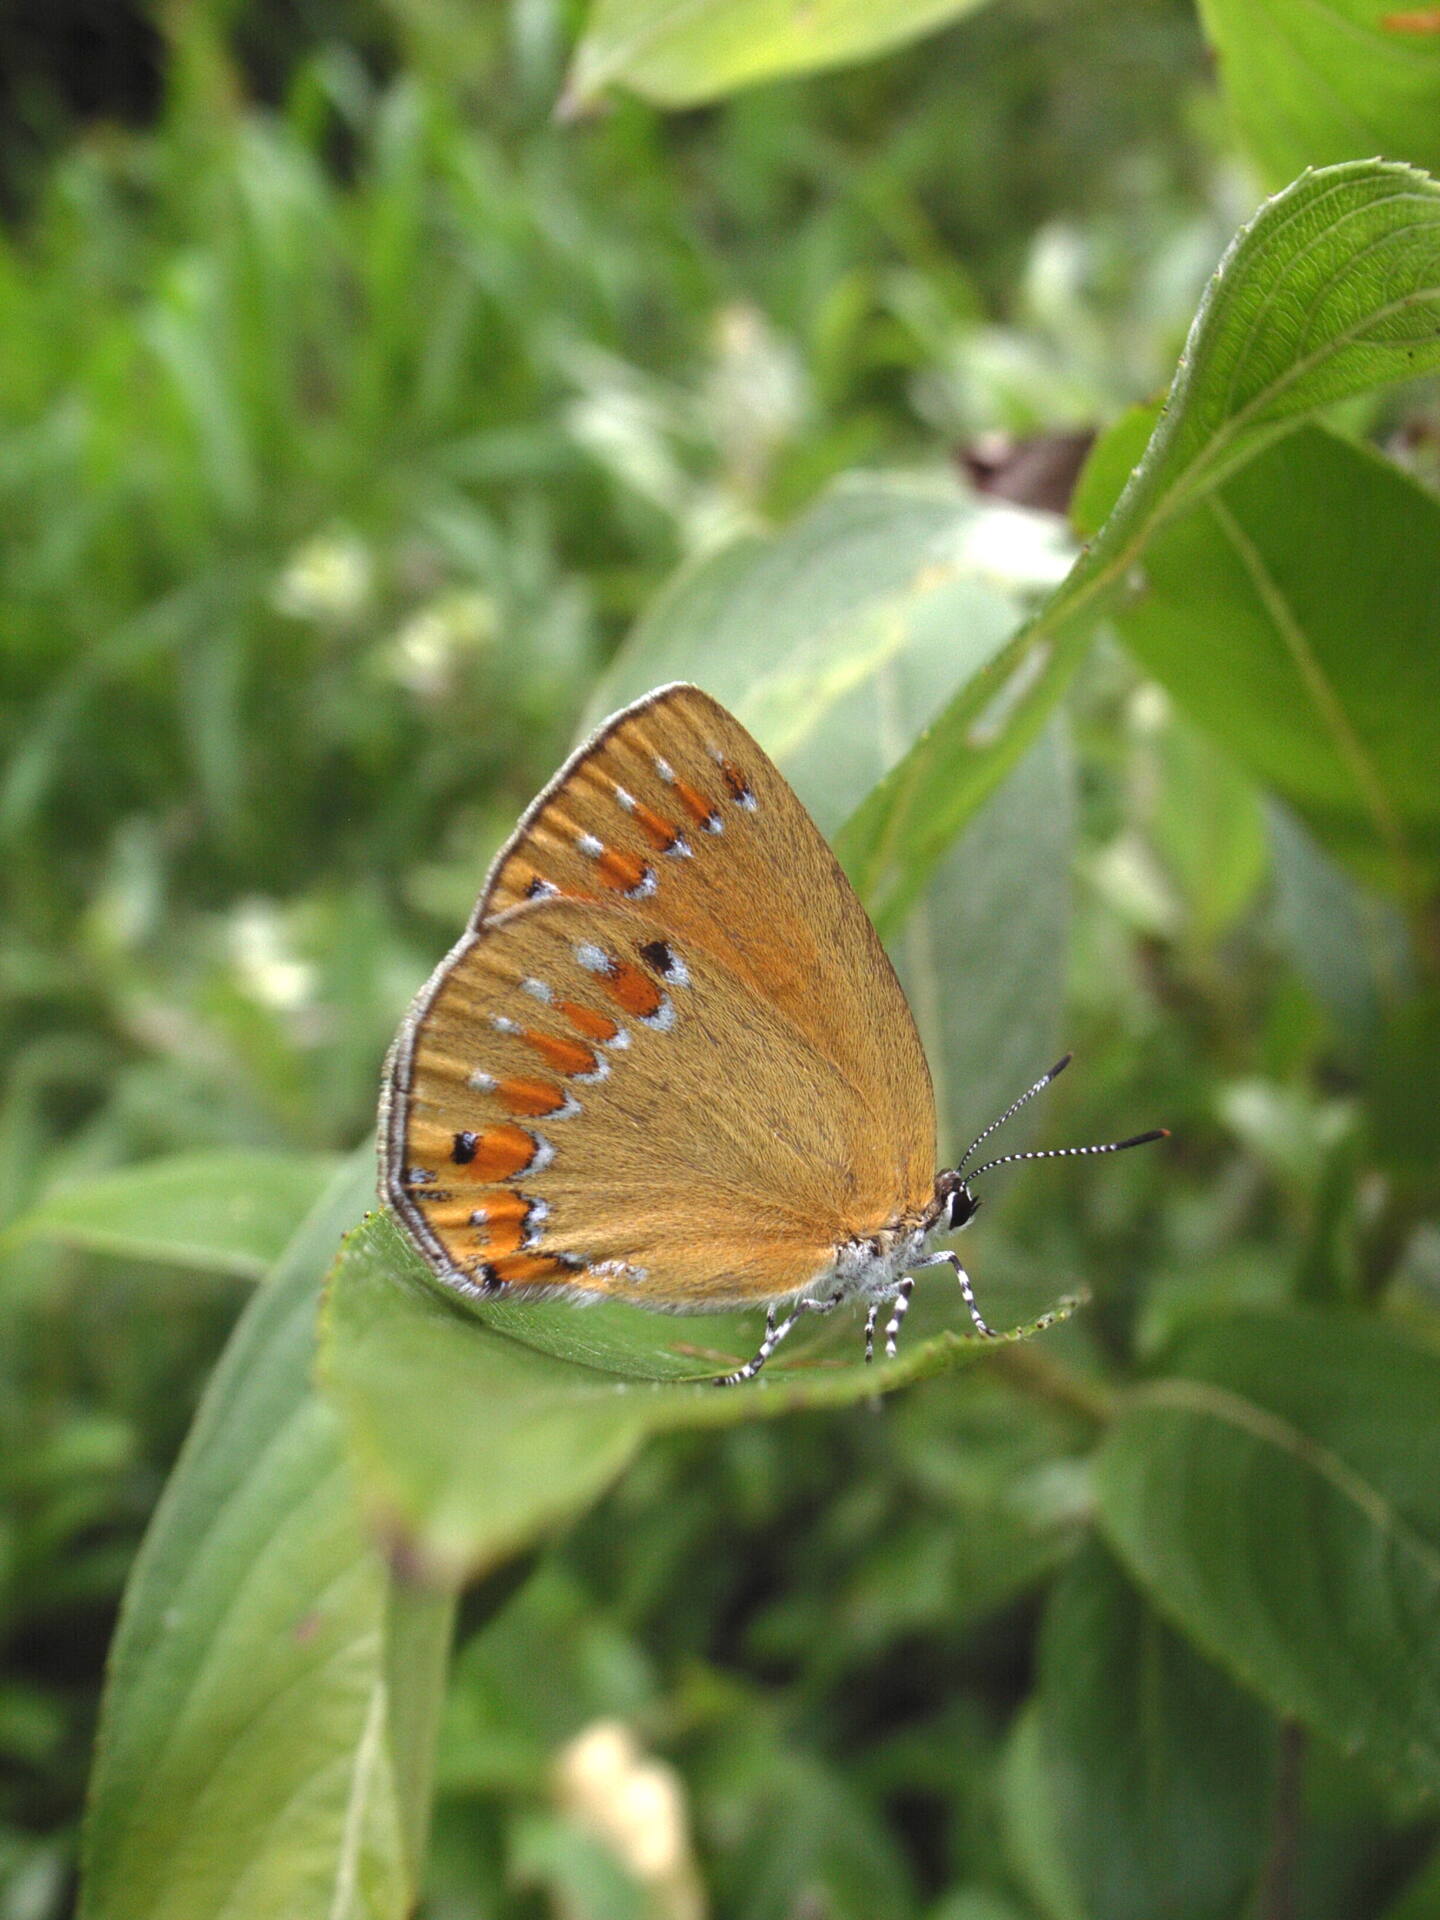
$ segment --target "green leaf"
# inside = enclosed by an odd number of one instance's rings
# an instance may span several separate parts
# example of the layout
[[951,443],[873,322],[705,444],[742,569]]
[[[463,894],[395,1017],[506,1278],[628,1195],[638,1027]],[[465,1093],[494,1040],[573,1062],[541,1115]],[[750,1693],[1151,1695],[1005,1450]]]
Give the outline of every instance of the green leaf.
[[1072,527],[1081,539],[1090,540],[1099,532],[1143,458],[1164,408],[1157,401],[1133,404],[1097,438],[1081,470],[1070,501],[1069,514]]
[[1152,750],[1157,789],[1148,825],[1151,838],[1182,898],[1191,935],[1202,948],[1210,948],[1247,910],[1268,874],[1263,809],[1255,783],[1211,739],[1170,710],[1156,733]]
[[[770,751],[824,832],[832,833],[938,713],[960,674],[978,671],[1015,627],[1021,605],[1018,582],[1056,565],[1056,532],[1044,518],[974,500],[952,484],[868,478],[838,486],[789,529],[769,540],[747,538],[683,573],[627,641],[589,712],[592,723],[654,685],[693,678],[729,705]],[[1063,989],[1074,825],[1073,779],[1065,739],[1054,730],[1042,738],[940,862],[921,901],[889,946],[930,1058],[941,1125],[942,1154],[960,1149],[1053,1058]]]
[[[936,1096],[941,1164],[951,1165],[983,1126],[998,1116],[1059,1052],[1070,920],[1069,868],[1074,844],[1076,808],[1072,759],[1064,730],[1053,723],[964,830],[936,868],[929,885],[889,945],[924,1043]],[[1006,1130],[1007,1151],[1023,1149],[1040,1117],[1028,1111]]]
[[804,72],[860,60],[922,34],[976,7],[981,0],[815,0],[799,9],[789,0],[596,0],[576,52],[563,101],[564,110],[576,114],[593,105],[607,86],[622,83],[665,107],[692,105],[777,75]]
[[1355,1059],[1369,1059],[1386,1014],[1398,1007],[1414,988],[1414,967],[1403,918],[1394,904],[1361,887],[1325,854],[1300,822],[1278,802],[1266,809],[1275,892],[1275,925],[1295,967],[1332,1018]]
[[1401,1176],[1422,1183],[1433,1180],[1440,1158],[1440,1018],[1440,990],[1430,989],[1399,1008],[1387,1024],[1370,1063],[1370,1095],[1373,1145],[1381,1163]]
[[1044,1766],[1069,1873],[1087,1911],[1099,1920],[1228,1920],[1240,1910],[1264,1858],[1275,1767],[1276,1725],[1261,1707],[1161,1621],[1102,1546],[1094,1541],[1065,1571],[1049,1599],[1040,1640],[1038,1694]]
[[1019,606],[1015,578],[1064,567],[1054,536],[1044,518],[980,502],[948,478],[867,476],[837,484],[791,526],[771,537],[747,536],[680,572],[627,640],[588,709],[591,722],[666,681],[691,677],[733,710],[793,781],[824,832],[833,832],[956,682],[984,668],[1013,630]]
[[1055,1799],[1047,1773],[1044,1730],[1038,1701],[1032,1695],[1014,1719],[1001,1770],[1001,1811],[1006,1852],[1020,1885],[1046,1920],[1089,1920],[1073,1882],[1061,1839]]
[[111,1661],[86,1832],[83,1913],[87,1920],[271,1920],[279,1913],[395,1920],[412,1910],[438,1698],[435,1678],[449,1626],[449,1609],[429,1596],[398,1596],[359,1528],[333,1414],[310,1387],[317,1288],[338,1236],[373,1180],[369,1154],[334,1182],[242,1319],[210,1386],[132,1574]]
[[746,1920],[792,1920],[807,1914],[826,1915],[828,1920],[906,1920],[917,1911],[905,1859],[892,1825],[834,1764],[804,1749],[778,1729],[751,1727],[719,1745],[707,1768],[709,1797],[730,1807],[733,1836],[716,1874],[719,1910]]
[[928,1916],[928,1920],[1027,1920],[1027,1914],[1011,1900],[984,1888],[964,1888],[949,1894]]
[[402,1544],[407,1563],[441,1585],[489,1568],[571,1516],[605,1490],[650,1434],[685,1428],[716,1428],[801,1410],[844,1407],[967,1362],[983,1349],[978,1341],[950,1330],[874,1367],[842,1362],[817,1365],[803,1345],[788,1343],[759,1380],[744,1388],[716,1390],[712,1375],[748,1355],[759,1341],[753,1316],[719,1316],[685,1324],[614,1304],[576,1310],[559,1304],[500,1303],[468,1312],[439,1295],[426,1267],[387,1214],[375,1214],[348,1237],[329,1290],[322,1331],[322,1378],[345,1422],[363,1491],[384,1532]]
[[1167,402],[1145,454],[1102,529],[1045,609],[966,684],[936,723],[861,807],[841,835],[840,853],[884,931],[899,921],[955,833],[1037,735],[1089,645],[1096,622],[1111,610],[1158,529],[1200,502],[1263,448],[1323,405],[1440,367],[1440,187],[1412,168],[1368,161],[1307,174],[1265,205],[1231,245],[1197,314]]
[[656,1902],[600,1839],[575,1822],[553,1814],[531,1811],[515,1820],[509,1839],[507,1866],[508,1883],[544,1897],[545,1910],[561,1914],[585,1915],[585,1920],[648,1920],[656,1913]]
[[1432,1916],[1440,1909],[1440,1848],[1436,1848],[1428,1858],[1399,1899],[1385,1909],[1381,1920],[1432,1920]]
[[1300,815],[1326,847],[1403,898],[1416,899],[1440,867],[1440,649],[1435,646],[1435,611],[1440,602],[1440,501],[1379,456],[1312,425],[1274,445],[1149,542],[1142,581],[1116,618],[1121,637],[1188,715]]
[[1440,1646],[1433,1629],[1440,1593],[1440,1358],[1374,1321],[1333,1312],[1274,1311],[1219,1320],[1190,1333],[1171,1358],[1172,1375],[1134,1393],[1096,1457],[1099,1520],[1111,1543],[1160,1611],[1277,1712],[1313,1728],[1418,1800],[1440,1794]]
[[1219,71],[1239,133],[1269,180],[1279,183],[1306,167],[1377,153],[1440,170],[1440,35],[1424,24],[1425,9],[1402,0],[1272,0],[1262,9],[1241,0],[1200,0],[1201,21],[1219,56]]
[[260,1278],[278,1255],[335,1172],[338,1162],[331,1156],[219,1151],[176,1156],[129,1167],[55,1190],[7,1229],[3,1241],[50,1240],[89,1251]]
[[[812,1552],[811,1567],[824,1586],[812,1603],[797,1595],[776,1599],[781,1631],[751,1632],[757,1652],[782,1660],[809,1660],[811,1672],[822,1675],[886,1655],[887,1648],[950,1633],[995,1616],[1023,1593],[1037,1591],[1074,1551],[1089,1518],[1088,1456],[1094,1445],[1094,1426],[1020,1391],[996,1369],[988,1369],[942,1406],[925,1396],[908,1397],[893,1410],[886,1451],[911,1465],[910,1479],[892,1511],[877,1508],[873,1535],[884,1547],[858,1558],[847,1534],[833,1562]],[[833,1647],[816,1651],[815,1634],[834,1631]]]

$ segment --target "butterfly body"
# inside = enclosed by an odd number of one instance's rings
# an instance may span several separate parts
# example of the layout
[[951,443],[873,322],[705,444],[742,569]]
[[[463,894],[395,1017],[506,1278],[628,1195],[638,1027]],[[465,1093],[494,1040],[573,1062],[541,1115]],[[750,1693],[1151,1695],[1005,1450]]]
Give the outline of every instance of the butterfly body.
[[910,1010],[874,929],[825,842],[783,777],[735,718],[700,689],[678,684],[646,697],[608,721],[543,790],[497,858],[467,930],[418,995],[387,1060],[379,1139],[381,1193],[445,1287],[468,1297],[613,1299],[672,1314],[766,1306],[772,1345],[798,1314],[868,1300],[867,1346],[882,1302],[896,1301],[889,1347],[909,1296],[908,1268],[934,1263],[929,1236],[968,1221],[975,1204],[958,1172],[935,1173],[935,1107],[927,1065]]

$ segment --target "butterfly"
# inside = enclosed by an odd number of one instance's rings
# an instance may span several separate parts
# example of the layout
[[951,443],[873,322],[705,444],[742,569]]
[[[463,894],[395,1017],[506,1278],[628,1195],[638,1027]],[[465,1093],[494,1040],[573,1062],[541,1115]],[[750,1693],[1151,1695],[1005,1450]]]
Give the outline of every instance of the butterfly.
[[673,1314],[765,1307],[766,1333],[752,1359],[715,1384],[753,1379],[800,1317],[863,1302],[867,1362],[883,1312],[886,1356],[893,1356],[918,1270],[950,1265],[978,1333],[990,1336],[959,1256],[928,1242],[967,1225],[979,1207],[974,1181],[1013,1160],[1121,1151],[1165,1136],[1161,1129],[1109,1144],[1010,1154],[971,1166],[980,1144],[1065,1068],[1068,1054],[984,1130],[955,1167],[936,1171],[936,1105],[917,1026],[877,934],[832,852],[778,769],[731,713],[697,686],[676,683],[644,696],[605,722],[539,794],[496,859],[465,932],[419,993],[386,1060],[379,1133],[380,1193],[444,1287],[469,1298],[616,1300]]

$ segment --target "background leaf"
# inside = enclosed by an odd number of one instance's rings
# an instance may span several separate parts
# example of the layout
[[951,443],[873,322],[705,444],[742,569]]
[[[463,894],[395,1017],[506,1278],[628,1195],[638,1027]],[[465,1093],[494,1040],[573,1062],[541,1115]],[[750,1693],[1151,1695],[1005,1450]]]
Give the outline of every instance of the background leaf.
[[[331,1282],[322,1340],[324,1382],[342,1416],[365,1498],[379,1521],[429,1579],[443,1585],[494,1566],[582,1508],[611,1483],[649,1435],[689,1427],[714,1429],[803,1410],[847,1406],[975,1358],[979,1342],[949,1330],[883,1364],[807,1364],[785,1348],[750,1392],[715,1389],[711,1378],[727,1364],[709,1344],[735,1338],[737,1360],[753,1350],[754,1316],[708,1316],[697,1322],[702,1348],[683,1333],[657,1338],[658,1315],[607,1305],[576,1311],[514,1303],[464,1311],[444,1299],[388,1214],[374,1214],[348,1238]],[[474,1445],[456,1441],[473,1429]]]
[[1062,1845],[1056,1801],[1047,1772],[1044,1729],[1038,1701],[1031,1699],[1013,1722],[1004,1760],[1001,1784],[1004,1833],[1007,1854],[1018,1879],[1038,1911],[1049,1920],[1088,1920]]
[[1394,904],[1360,885],[1328,856],[1300,822],[1283,806],[1275,802],[1265,809],[1275,896],[1275,924],[1298,971],[1333,1019],[1353,1058],[1368,1058],[1386,1017],[1414,990],[1415,968],[1403,918]]
[[1440,1359],[1386,1327],[1353,1316],[1275,1312],[1233,1317],[1191,1331],[1171,1357],[1171,1376],[1136,1391],[1100,1447],[1096,1481],[1100,1520],[1107,1537],[1158,1608],[1278,1713],[1299,1719],[1415,1796],[1440,1796],[1440,1651],[1429,1627],[1440,1599],[1440,1430],[1432,1417],[1440,1382]]
[[574,111],[589,105],[611,84],[625,85],[668,107],[692,105],[766,78],[838,65],[879,53],[974,8],[981,0],[816,0],[801,12],[782,0],[595,0],[567,82],[566,99]]
[[1304,168],[1376,153],[1440,170],[1440,37],[1424,26],[1424,9],[1373,5],[1367,0],[1270,0],[1262,10],[1239,0],[1199,0],[1201,19],[1219,57],[1222,80],[1240,136],[1272,184],[1288,180]]
[[[405,1607],[392,1664],[388,1575],[359,1530],[333,1417],[309,1386],[318,1279],[371,1177],[370,1155],[333,1184],[238,1327],[141,1551],[114,1649],[86,1833],[85,1920],[216,1920],[319,1912],[376,1920],[409,1912],[428,1796],[428,1754],[433,1743],[435,1645],[448,1639],[448,1614]],[[396,1774],[396,1733],[408,1763],[404,1778]]]
[[1143,457],[1106,522],[1045,609],[954,698],[942,716],[849,822],[839,842],[841,855],[884,932],[899,922],[953,834],[1034,738],[1085,653],[1093,627],[1160,526],[1201,499],[1266,444],[1324,405],[1440,366],[1440,187],[1412,168],[1369,161],[1310,173],[1266,203],[1228,249],[1194,322],[1168,400]]
[[1405,899],[1417,898],[1440,864],[1440,651],[1432,644],[1440,595],[1440,501],[1381,458],[1313,425],[1268,448],[1190,512],[1170,521],[1147,545],[1142,578],[1115,617],[1121,637],[1186,712],[1302,817],[1324,844]]
[[1085,1912],[1100,1920],[1225,1920],[1241,1910],[1265,1855],[1275,1781],[1276,1725],[1261,1707],[1160,1619],[1103,1546],[1093,1541],[1065,1570],[1048,1599],[1039,1645],[1038,1709],[1042,1726],[1042,1765],[1054,1803],[1057,1831]]
[[170,1156],[55,1189],[5,1230],[6,1241],[49,1240],[92,1251],[259,1278],[279,1254],[340,1164],[333,1156],[232,1152]]

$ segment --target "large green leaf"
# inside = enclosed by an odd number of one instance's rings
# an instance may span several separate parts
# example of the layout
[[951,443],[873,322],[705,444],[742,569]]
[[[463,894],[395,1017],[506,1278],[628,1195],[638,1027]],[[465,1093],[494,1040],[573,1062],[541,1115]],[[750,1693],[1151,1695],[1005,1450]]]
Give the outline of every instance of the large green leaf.
[[[941,1163],[952,1165],[972,1139],[1050,1064],[1061,1048],[1060,1030],[1069,947],[1070,865],[1075,833],[1075,798],[1071,758],[1061,726],[1052,722],[949,849],[889,946],[924,1042],[936,1098]],[[1006,1127],[1006,1151],[1022,1149],[1044,1115],[1032,1107]]]
[[1156,1606],[1220,1664],[1283,1715],[1300,1720],[1418,1798],[1440,1795],[1440,1503],[1440,1357],[1370,1319],[1275,1310],[1211,1322],[1186,1336],[1171,1359],[1172,1375],[1140,1389],[1130,1398],[1099,1450],[1096,1479],[1100,1521],[1109,1539]]
[[[771,537],[747,536],[681,571],[628,638],[589,706],[592,721],[665,681],[693,677],[732,709],[792,779],[824,832],[833,832],[952,686],[981,670],[1004,644],[1018,619],[1020,589],[1064,571],[1064,553],[1047,518],[984,502],[944,477],[873,475],[836,484],[791,526]],[[889,668],[905,674],[898,689],[884,678]]]
[[598,1497],[651,1434],[684,1428],[712,1428],[804,1410],[844,1407],[972,1360],[988,1344],[954,1331],[911,1344],[898,1360],[868,1368],[859,1362],[859,1324],[847,1324],[849,1359],[817,1365],[809,1348],[789,1342],[758,1380],[743,1388],[715,1389],[713,1373],[752,1351],[758,1337],[753,1315],[678,1322],[626,1307],[501,1303],[466,1312],[428,1284],[428,1271],[387,1214],[379,1213],[348,1237],[329,1290],[322,1335],[323,1378],[344,1419],[365,1496],[383,1531],[400,1545],[407,1562],[441,1585],[497,1564]]
[[1089,1920],[1071,1876],[1063,1845],[1055,1797],[1049,1780],[1045,1750],[1045,1731],[1038,1700],[1032,1695],[1013,1720],[1000,1774],[1001,1817],[1006,1852],[1014,1874],[1038,1912],[1048,1920]]
[[701,1790],[709,1802],[727,1807],[729,1839],[713,1869],[715,1910],[745,1920],[798,1920],[807,1915],[824,1915],[827,1920],[908,1920],[918,1912],[905,1853],[894,1823],[825,1755],[805,1748],[789,1727],[774,1724],[757,1701],[734,1715],[731,1737],[718,1740],[701,1765]]
[[1113,609],[1156,532],[1209,495],[1266,445],[1324,405],[1440,366],[1440,187],[1413,168],[1368,161],[1307,174],[1265,205],[1229,248],[1196,317],[1164,411],[1144,454],[1105,524],[1046,608],[979,672],[848,823],[839,850],[884,930],[897,923],[957,830],[1035,738],[1086,650],[1096,622]]
[[1085,1912],[1101,1920],[1230,1920],[1255,1882],[1264,1856],[1274,1773],[1276,1724],[1262,1708],[1161,1620],[1099,1542],[1093,1542],[1064,1572],[1048,1602],[1040,1643],[1038,1692],[1044,1771],[1069,1874]]
[[[1045,517],[976,500],[950,482],[866,478],[836,487],[792,527],[768,540],[748,538],[683,573],[627,641],[590,710],[592,720],[663,681],[692,678],[728,704],[772,753],[823,831],[832,834],[942,708],[957,679],[979,670],[1015,628],[1026,588],[1064,562],[1056,531]],[[942,1154],[955,1153],[1053,1058],[1063,992],[1074,815],[1070,762],[1063,737],[1054,730],[1040,740],[943,857],[890,950],[926,1044],[940,1114]]]
[[1240,134],[1270,181],[1279,183],[1306,167],[1374,153],[1440,169],[1440,39],[1424,7],[1373,0],[1270,0],[1259,8],[1250,0],[1199,0],[1204,26],[1219,55],[1219,72]]
[[1192,718],[1301,815],[1325,845],[1401,898],[1419,898],[1440,868],[1440,648],[1436,643],[1440,587],[1440,501],[1385,460],[1313,425],[1270,447],[1148,542],[1141,583],[1116,616],[1126,644]]
[[1287,808],[1272,802],[1266,814],[1273,877],[1275,926],[1298,972],[1330,1014],[1354,1059],[1370,1060],[1387,1015],[1393,1013],[1414,990],[1414,966],[1403,917],[1393,903],[1360,886],[1328,856]]
[[259,1278],[282,1250],[338,1166],[334,1157],[238,1151],[179,1155],[131,1166],[55,1190],[8,1227],[2,1240],[45,1239],[92,1251]]
[[814,0],[800,8],[791,0],[595,0],[567,82],[565,105],[570,112],[584,111],[610,84],[622,84],[665,106],[694,105],[763,79],[856,61],[919,35],[977,6],[981,0]]
[[86,1834],[83,1912],[88,1920],[272,1920],[278,1915],[394,1920],[411,1911],[425,1817],[440,1655],[448,1635],[448,1610],[433,1598],[397,1593],[359,1527],[333,1414],[310,1387],[317,1288],[344,1225],[355,1218],[373,1178],[369,1154],[331,1186],[242,1320],[211,1385],[135,1566],[113,1650]]

